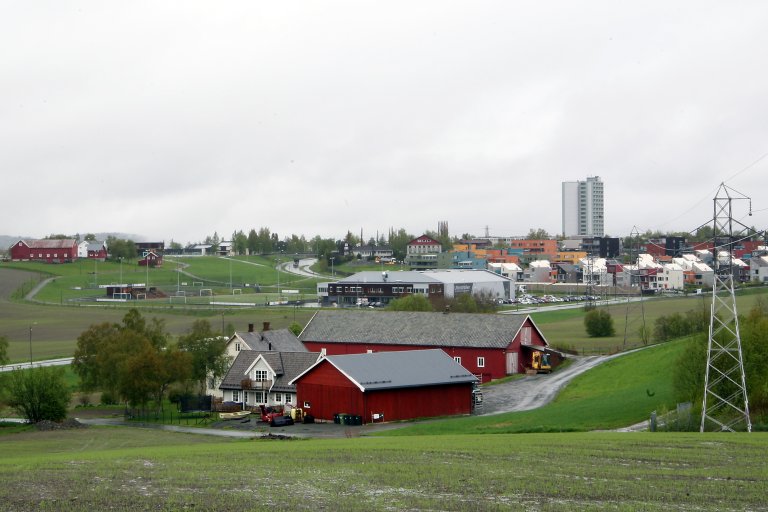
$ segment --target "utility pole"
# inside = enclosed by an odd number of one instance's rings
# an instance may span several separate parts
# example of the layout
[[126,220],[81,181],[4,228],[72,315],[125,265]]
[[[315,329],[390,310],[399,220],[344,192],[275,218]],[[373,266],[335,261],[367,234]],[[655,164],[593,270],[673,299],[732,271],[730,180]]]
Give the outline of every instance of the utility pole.
[[[639,302],[641,324],[639,328],[639,332],[643,345],[647,344],[647,340],[648,334],[646,330],[642,289],[639,282],[639,246],[640,240],[639,230],[634,226],[630,236],[629,264],[627,268],[629,277],[629,288],[627,292],[625,319],[625,326],[623,348],[626,349],[627,345],[627,341],[631,334],[630,324],[634,324],[635,317],[634,312]],[[637,285],[638,295],[638,301],[634,301],[634,295],[635,285]],[[637,246],[634,242],[637,241]]]
[[[714,201],[713,231],[714,243],[714,279],[708,340],[706,373],[700,430],[733,431],[737,429],[751,432],[751,425],[734,287],[733,247],[735,236],[740,236],[751,230],[733,218],[732,205],[733,200],[750,200],[749,215],[751,215],[751,199],[721,183]],[[738,232],[734,233],[734,224],[739,224]],[[732,192],[739,195],[732,198]]]

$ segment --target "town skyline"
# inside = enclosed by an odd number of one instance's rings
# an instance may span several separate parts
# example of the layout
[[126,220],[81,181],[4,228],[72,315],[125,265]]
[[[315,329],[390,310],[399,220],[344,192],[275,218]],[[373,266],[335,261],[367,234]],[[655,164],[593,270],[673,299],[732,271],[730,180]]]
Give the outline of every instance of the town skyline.
[[690,0],[676,3],[652,2],[631,6],[599,1],[585,6],[562,1],[542,5],[493,1],[471,7],[460,3],[340,2],[257,5],[240,1],[212,11],[205,2],[186,2],[182,12],[173,4],[137,5],[63,5],[57,2],[10,5],[0,24],[0,44],[12,50],[0,57],[5,76],[0,86],[0,129],[4,142],[0,158],[6,180],[0,198],[8,213],[0,218],[0,233],[35,237],[80,231],[137,233],[151,240],[198,241],[202,235],[266,226],[277,233],[336,238],[347,231],[371,233],[402,227],[416,235],[445,220],[453,233],[524,235],[533,227],[561,234],[561,183],[599,175],[605,184],[605,234],[624,238],[632,231],[690,231],[712,217],[712,200],[721,182],[752,198],[754,214],[748,221],[762,230],[768,221],[767,73],[762,65],[768,7],[761,2],[704,5]]

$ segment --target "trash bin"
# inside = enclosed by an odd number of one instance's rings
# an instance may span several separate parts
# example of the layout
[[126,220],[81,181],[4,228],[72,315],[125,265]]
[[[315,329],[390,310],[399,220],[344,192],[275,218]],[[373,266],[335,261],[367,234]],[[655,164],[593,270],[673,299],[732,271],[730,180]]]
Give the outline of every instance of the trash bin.
[[354,417],[354,422],[353,424],[357,426],[361,426],[362,424],[362,416],[358,415],[357,415],[355,416]]
[[337,413],[333,415],[333,420],[335,424],[340,424],[340,415]]

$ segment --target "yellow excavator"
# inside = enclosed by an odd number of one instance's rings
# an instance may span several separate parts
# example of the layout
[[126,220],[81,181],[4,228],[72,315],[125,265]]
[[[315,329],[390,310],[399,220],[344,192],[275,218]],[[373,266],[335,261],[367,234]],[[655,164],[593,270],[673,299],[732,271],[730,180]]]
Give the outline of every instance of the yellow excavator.
[[537,351],[533,351],[532,360],[532,368],[538,373],[551,373],[550,354],[543,352]]

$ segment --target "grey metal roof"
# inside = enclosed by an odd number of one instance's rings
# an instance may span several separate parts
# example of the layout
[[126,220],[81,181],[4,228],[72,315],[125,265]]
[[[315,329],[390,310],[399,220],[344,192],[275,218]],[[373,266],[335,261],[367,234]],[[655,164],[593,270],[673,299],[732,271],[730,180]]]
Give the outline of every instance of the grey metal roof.
[[236,332],[235,335],[239,337],[247,347],[248,350],[261,351],[306,352],[307,350],[298,338],[289,329],[278,329],[259,332]]
[[363,391],[477,382],[477,378],[440,349],[428,349],[329,356],[325,359],[354,383]]
[[358,310],[342,310],[338,311],[318,311],[300,335],[301,342],[372,344],[379,343],[397,345],[481,348],[505,348],[510,344],[528,316],[518,315],[412,312],[390,312]]
[[221,383],[220,389],[242,389],[241,383],[246,376],[247,371],[260,355],[276,373],[270,392],[296,392],[295,386],[289,382],[309,368],[317,361],[320,355],[319,353],[309,352],[305,350],[301,352],[270,352],[246,350],[240,351]]
[[392,271],[386,270],[384,271],[362,271],[337,281],[344,283],[395,283],[399,282],[408,283],[439,283],[440,281],[416,271]]
[[463,283],[472,282],[476,283],[487,282],[501,282],[510,281],[510,279],[490,271],[483,269],[438,269],[436,270],[427,270],[423,271],[423,275],[433,278],[434,280],[445,284],[454,283]]

